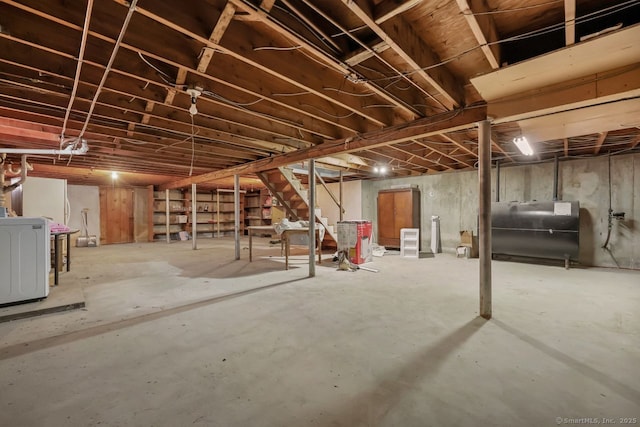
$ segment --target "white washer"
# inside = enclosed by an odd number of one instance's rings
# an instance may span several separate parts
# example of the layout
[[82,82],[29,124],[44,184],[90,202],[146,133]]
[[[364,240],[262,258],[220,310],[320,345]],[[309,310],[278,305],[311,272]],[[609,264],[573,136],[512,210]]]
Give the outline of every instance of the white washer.
[[44,218],[9,217],[0,219],[0,305],[43,298],[49,295],[49,275],[51,262],[50,247],[50,231],[48,220]]

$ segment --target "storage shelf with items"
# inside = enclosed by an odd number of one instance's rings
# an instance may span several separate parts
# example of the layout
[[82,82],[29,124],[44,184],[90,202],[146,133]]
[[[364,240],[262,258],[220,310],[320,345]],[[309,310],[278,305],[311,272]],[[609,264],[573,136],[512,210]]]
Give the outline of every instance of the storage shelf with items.
[[261,205],[261,218],[263,221],[264,225],[271,225],[271,209],[273,205],[274,198],[267,189],[262,190],[260,195]]
[[[197,192],[195,196],[195,213],[191,213],[189,220],[192,231],[195,220],[195,229],[198,236],[207,237],[219,237],[227,235],[232,235],[235,231],[235,215],[234,190],[217,189],[212,191],[202,192]],[[241,194],[240,201],[240,232],[242,232],[244,223],[243,198]]]
[[252,191],[246,193],[244,197],[244,216],[245,234],[249,233],[248,232],[245,227],[252,226],[259,226],[263,225],[262,220],[262,216],[261,195],[260,191]]
[[150,186],[149,189],[149,241],[156,241],[165,240],[167,241],[184,239],[187,231],[189,198],[187,194],[181,190],[173,190],[159,191]]

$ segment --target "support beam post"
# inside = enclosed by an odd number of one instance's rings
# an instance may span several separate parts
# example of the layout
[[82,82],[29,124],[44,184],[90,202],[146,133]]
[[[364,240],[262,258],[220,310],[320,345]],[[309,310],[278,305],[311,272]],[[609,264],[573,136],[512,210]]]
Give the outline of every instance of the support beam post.
[[479,276],[480,294],[480,316],[486,319],[490,319],[492,315],[491,250],[492,252],[491,243],[491,128],[489,120],[484,120],[479,123],[479,210],[479,256],[480,272]]
[[339,176],[339,220],[343,222],[343,171],[341,170],[340,169]]
[[170,190],[166,188],[165,193],[165,222],[166,220],[165,226],[166,242],[169,243],[171,242],[170,237],[170,198],[169,200],[170,194]]
[[315,220],[316,190],[315,167],[315,159],[309,159],[308,164],[309,188],[308,187],[309,195],[308,197],[309,203],[309,277],[315,277],[315,253],[316,243]]
[[192,232],[191,230],[192,238],[192,249],[195,250],[197,249],[197,205],[196,201],[197,197],[197,184],[193,183],[191,186],[191,216]]
[[500,202],[500,159],[496,160],[496,185],[495,202]]
[[235,260],[240,260],[240,192],[239,175],[235,173],[234,178],[234,224],[235,252]]

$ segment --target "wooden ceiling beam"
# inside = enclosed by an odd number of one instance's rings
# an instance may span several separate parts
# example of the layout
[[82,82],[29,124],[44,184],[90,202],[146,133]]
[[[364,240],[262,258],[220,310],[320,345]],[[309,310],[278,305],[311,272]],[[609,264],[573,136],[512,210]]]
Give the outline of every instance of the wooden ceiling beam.
[[51,148],[54,148],[60,145],[60,138],[61,128],[56,128],[58,131],[54,133],[47,130],[42,130],[42,127],[35,124],[29,124],[23,121],[10,119],[4,117],[0,117],[0,140],[9,137],[35,141],[39,141],[50,144]]
[[[379,152],[386,152],[393,151],[394,153],[389,155],[390,157],[418,167],[422,169],[433,169],[439,165],[449,169],[448,166],[432,160],[425,156],[417,155],[396,145],[390,145],[387,147],[380,147],[368,151]],[[398,152],[403,154],[401,155],[397,154]]]
[[491,146],[496,149],[496,151],[500,152],[504,157],[513,162],[513,159],[507,151],[497,142],[498,140],[498,136],[493,130],[491,133]]
[[632,98],[640,95],[640,63],[605,72],[586,76],[573,80],[520,93],[513,96],[489,102],[488,112],[490,116],[494,117],[494,123],[506,123],[570,110]]
[[491,15],[486,13],[490,10],[484,0],[456,0],[459,7],[481,48],[490,65],[494,69],[500,68],[501,58],[499,39],[497,29],[494,21]]
[[419,141],[420,143],[434,152],[440,155],[456,162],[472,168],[473,164],[455,157],[448,153],[435,147],[427,141]]
[[[277,55],[267,54],[254,48],[246,50],[246,46],[230,48],[220,44],[215,44],[191,30],[145,8],[138,6],[135,12],[172,30],[194,39],[205,46],[219,50],[226,55],[240,61],[249,66],[266,73],[279,80],[285,82],[302,90],[307,91],[337,106],[362,117],[374,125],[384,126],[389,124],[388,111],[362,110],[365,105],[359,100],[355,100],[350,97],[333,98],[323,91],[323,87],[327,84],[339,87],[344,80],[343,76],[336,78],[336,74],[326,73],[320,76],[315,68],[310,67],[315,62],[302,55],[296,55],[295,60],[292,56],[293,51],[281,52]],[[231,0],[239,10],[253,10],[240,0]],[[264,39],[264,44],[256,47],[272,45],[272,41]],[[234,33],[246,41],[246,32],[241,36],[237,31]],[[269,19],[264,19],[263,23],[270,23]],[[306,66],[309,72],[301,72]],[[296,62],[296,67],[291,67],[292,62]],[[258,38],[258,34],[254,32],[254,38]],[[122,0],[112,0],[118,2]],[[227,31],[232,31],[231,27]]]
[[[184,64],[168,58],[157,55],[139,46],[133,46],[123,41],[119,55],[126,49],[136,55],[141,54],[147,57],[177,68],[178,72],[175,85],[166,88],[167,92],[165,99],[166,104],[172,104],[176,93],[176,89],[182,90],[188,72],[205,81],[212,81],[213,85],[241,92],[250,96],[262,98],[276,106],[271,114],[275,121],[276,113],[279,117],[284,111],[291,115],[291,122],[306,123],[309,119],[315,122],[314,129],[309,128],[306,132],[323,135],[328,138],[329,126],[350,131],[356,131],[354,127],[345,126],[348,120],[337,120],[314,114],[299,107],[300,103],[292,104],[285,103],[273,96],[269,96],[264,93],[265,82],[261,82],[255,78],[244,82],[242,86],[232,83],[226,78],[218,78],[214,76],[201,73],[194,69],[189,68]],[[45,14],[38,13],[38,11],[16,2],[15,6],[26,12],[46,18],[67,28],[82,32],[82,27]],[[48,50],[42,46],[31,44],[25,40],[23,43],[46,52],[53,53],[75,61],[74,54],[61,52],[60,50]],[[91,30],[88,34],[111,45],[116,41],[109,37]],[[245,113],[261,117],[260,113],[248,108]],[[330,111],[331,109],[323,105],[317,104],[325,111]],[[159,84],[155,79],[148,79],[144,82],[151,82]],[[112,71],[117,73],[121,71],[114,67]],[[255,89],[251,90],[250,86],[255,83]],[[56,31],[52,27],[51,31]],[[303,127],[298,128],[303,131]]]
[[[202,118],[197,119],[196,126],[199,132],[198,137],[209,137],[219,141],[227,141],[247,148],[260,149],[265,149],[275,152],[281,152],[292,149],[286,145],[266,140],[264,135],[256,134],[252,135],[249,133],[237,130],[233,131],[218,129],[213,124],[219,120],[210,116],[211,124]],[[126,113],[134,113],[134,116],[123,116],[122,111],[115,106],[114,101],[108,104],[101,101],[97,103],[94,112],[94,117],[110,119],[119,122],[127,122],[127,137],[133,137],[135,126],[134,119],[143,115],[142,111],[134,105],[128,105],[124,106]],[[189,135],[192,129],[190,124],[185,120],[177,120],[171,117],[172,113],[168,113],[163,116],[153,115],[154,120],[171,124],[170,129],[182,129],[183,135]],[[65,94],[37,88],[38,91],[42,93],[41,100],[46,99],[49,106],[55,105],[61,108],[65,105]],[[1,96],[8,97],[13,93],[16,100],[26,98],[18,89],[8,88]],[[76,98],[76,103],[83,102],[87,105],[91,100],[82,98],[79,94]],[[57,98],[44,98],[44,93]],[[167,126],[153,125],[156,128],[163,129]],[[76,107],[74,111],[83,112]],[[104,93],[100,99],[106,98]],[[183,112],[185,116],[189,113]]]
[[[156,110],[164,111],[164,114],[157,114],[153,117],[149,111],[150,103],[154,103],[153,98],[147,98],[152,91],[133,85],[120,89],[120,80],[112,80],[103,87],[103,94],[100,98],[104,101],[113,98],[114,94],[118,94],[119,98],[113,101],[114,105],[120,105],[124,111],[137,111],[143,114],[141,122],[145,124],[145,117],[150,119],[154,117],[175,119],[175,111],[166,105],[160,104]],[[250,137],[254,136],[247,134],[241,129],[251,129],[260,133],[258,139],[268,139],[267,135],[270,134],[291,140],[292,144],[277,144],[283,146],[292,145],[298,148],[310,145],[306,141],[298,140],[299,132],[274,124],[275,120],[256,120],[249,122],[240,122],[240,118],[236,120],[231,116],[218,112],[215,116],[207,115],[205,110],[201,108],[201,117],[209,117],[213,122],[207,126],[214,128],[218,127],[224,123],[225,131]],[[91,98],[97,85],[89,83],[90,75],[94,70],[88,66],[94,65],[96,73],[94,77],[96,81],[100,79],[100,71],[95,64],[87,62],[84,70],[85,80],[79,87],[78,99],[82,99],[84,94],[86,99]],[[47,73],[47,82],[28,85],[20,83],[21,86],[30,87],[34,90],[41,90],[41,86],[60,88],[62,95],[67,96],[63,86],[71,84],[71,78]],[[32,72],[34,81],[40,81],[44,72],[35,68]],[[135,98],[148,103],[143,112],[136,104],[130,101]],[[206,98],[203,102],[218,104],[217,101]],[[231,129],[232,125],[238,125],[238,130]],[[278,133],[286,130],[290,133]],[[62,84],[49,85],[58,82]],[[274,149],[281,152],[280,148]],[[0,63],[5,61],[0,59]]]
[[[214,44],[219,44],[225,32],[232,20],[236,10],[235,6],[228,0],[209,38],[209,41]],[[206,73],[211,60],[215,51],[213,47],[206,46],[201,53],[201,57],[197,66],[197,71],[201,73]],[[269,10],[273,5],[275,0],[270,2]]]
[[367,48],[361,48],[350,53],[343,58],[344,62],[351,66],[355,66],[375,56],[376,53],[382,53],[390,47],[385,41],[380,41]]
[[446,109],[452,109],[464,104],[464,92],[462,86],[452,74],[443,66],[434,66],[440,62],[438,56],[415,33],[411,26],[402,22],[402,18],[398,17],[393,22],[385,22],[379,25],[375,22],[366,0],[341,0],[345,5],[382,40],[387,43],[394,52],[407,64],[407,69],[403,71],[420,77],[441,95],[436,98]]
[[445,134],[443,133],[438,135],[450,142],[460,149],[466,153],[475,157],[476,158],[478,158],[478,154],[467,147],[465,145],[463,141],[460,137],[453,135]]
[[[345,78],[350,76],[350,71],[339,61],[303,38],[286,30],[267,16],[260,14],[242,0],[230,0],[235,4],[238,9],[249,14],[257,14],[259,21],[275,32],[290,40],[296,45],[307,51],[312,55]],[[414,109],[409,106],[396,96],[381,88],[377,85],[367,81],[360,82],[364,89],[374,93],[386,101],[397,107],[400,113],[406,119],[415,119],[416,115]]]
[[576,0],[564,0],[565,29],[565,41],[566,47],[575,43],[575,29],[576,7]]
[[348,153],[427,137],[435,134],[474,127],[476,122],[486,119],[486,106],[478,106],[471,108],[450,112],[417,120],[409,124],[394,126],[381,130],[342,140],[327,142],[310,148],[259,160],[228,169],[190,178],[186,180],[180,180],[163,185],[163,188],[178,188],[194,183],[206,182],[211,180],[239,174],[254,173],[283,166],[312,158],[322,157],[338,153]]
[[[391,150],[391,147],[379,147],[371,150],[364,150],[361,155],[377,164],[377,166],[382,166],[382,164],[386,164],[392,170],[404,169],[412,171],[419,170],[421,174],[431,169],[435,170],[438,164],[434,162],[430,162],[427,164],[418,162],[423,159],[418,156],[412,155],[407,156],[403,153],[400,157],[395,150]],[[379,160],[381,156],[386,160]],[[397,164],[393,164],[395,161]]]
[[[236,138],[231,138],[227,141],[220,139],[206,131],[196,137],[201,144],[206,143],[210,149],[214,149],[217,156],[242,159],[245,160],[254,160],[259,156],[255,153],[256,147],[248,147],[252,150],[251,152],[245,151],[247,147],[239,148],[228,148],[223,146],[223,143],[239,146],[242,144],[246,145],[246,141]],[[130,139],[124,129],[120,128],[92,123],[88,128],[87,139],[91,140],[108,141],[114,137]],[[154,145],[159,148],[174,145],[186,139],[184,138],[162,136],[162,138],[152,134],[145,134],[138,132],[135,139],[138,144],[145,144]],[[77,134],[82,127],[84,121],[74,120],[70,120],[67,134],[71,136]],[[39,123],[46,123],[47,118],[33,113],[33,119]],[[11,110],[4,108],[0,104],[0,112],[3,116],[7,117],[11,116]],[[14,115],[22,118],[26,117],[24,111],[14,111]],[[56,124],[61,123],[61,119],[52,119]]]
[[603,144],[606,139],[608,132],[603,132],[599,133],[593,153],[597,155],[600,151]]
[[423,0],[384,0],[376,5],[373,10],[374,19],[377,24],[381,24],[403,13],[420,4]]

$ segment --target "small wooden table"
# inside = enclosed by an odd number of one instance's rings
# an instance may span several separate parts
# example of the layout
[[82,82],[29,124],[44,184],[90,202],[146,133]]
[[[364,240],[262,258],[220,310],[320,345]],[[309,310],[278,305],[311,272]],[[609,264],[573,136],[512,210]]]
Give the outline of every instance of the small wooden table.
[[[282,231],[281,238],[281,257],[284,249],[285,261],[285,269],[288,270],[289,263],[288,260],[290,252],[290,238],[294,235],[308,235],[310,229],[306,228],[295,228],[293,229],[286,229]],[[244,228],[248,230],[249,242],[249,261],[252,262],[252,241],[253,231],[275,231],[274,226],[249,226]],[[316,228],[316,249],[318,256],[318,263],[321,263],[321,240],[319,239],[320,233],[318,228]]]
[[[294,228],[292,229],[287,229],[283,230],[281,235],[284,243],[285,249],[285,269],[288,270],[289,263],[288,261],[290,250],[290,242],[291,236],[296,235],[309,235],[309,228]],[[316,227],[315,231],[316,233],[316,251],[318,255],[318,263],[321,264],[321,246],[320,233],[318,228]]]
[[70,270],[70,266],[71,256],[70,251],[71,247],[70,240],[70,235],[79,232],[79,230],[68,230],[70,231],[51,232],[51,235],[54,239],[54,285],[58,286],[59,276],[59,263],[58,259],[59,255],[58,252],[60,244],[59,243],[59,237],[62,235],[66,235],[66,251],[67,255],[66,270],[68,273]]
[[249,261],[252,262],[252,241],[253,231],[267,231],[276,233],[275,232],[275,228],[271,225],[267,225],[269,226],[249,226],[244,229],[248,230],[249,242]]

